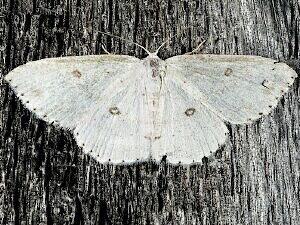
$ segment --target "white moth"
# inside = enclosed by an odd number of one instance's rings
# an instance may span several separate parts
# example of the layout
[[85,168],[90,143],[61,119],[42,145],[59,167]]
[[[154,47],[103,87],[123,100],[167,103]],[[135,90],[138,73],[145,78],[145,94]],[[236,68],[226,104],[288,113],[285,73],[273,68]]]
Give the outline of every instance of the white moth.
[[247,123],[269,113],[277,104],[279,98],[287,91],[298,74],[284,63],[277,63],[271,59],[256,56],[226,55],[206,55],[200,54],[175,56],[163,61],[157,55],[158,50],[154,53],[148,52],[149,56],[141,60],[132,56],[122,55],[97,55],[55,58],[43,59],[20,66],[9,73],[5,78],[10,84],[24,104],[40,118],[50,123],[57,124],[64,128],[72,130],[79,146],[99,162],[126,163],[148,160],[149,158],[159,161],[164,155],[170,163],[178,163],[189,164],[193,162],[201,162],[202,158],[217,150],[225,141],[228,130],[224,122],[229,122],[235,124]]

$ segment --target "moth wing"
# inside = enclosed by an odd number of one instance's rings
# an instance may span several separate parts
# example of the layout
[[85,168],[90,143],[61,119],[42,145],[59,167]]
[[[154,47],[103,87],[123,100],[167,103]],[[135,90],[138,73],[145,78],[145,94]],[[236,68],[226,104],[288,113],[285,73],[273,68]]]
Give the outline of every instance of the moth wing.
[[[134,97],[133,91],[137,89],[137,85],[141,84],[137,78],[137,72],[140,66],[140,60],[136,58],[128,56],[108,55],[101,55],[97,56],[82,56],[45,59],[28,63],[13,70],[5,77],[27,108],[35,112],[38,117],[50,123],[54,122],[65,128],[75,131],[75,137],[78,143],[82,145],[84,152],[88,152],[93,155],[98,155],[105,152],[102,158],[97,158],[100,162],[108,161],[110,155],[109,151],[112,151],[116,159],[127,155],[136,158],[142,158],[147,152],[143,151],[143,155],[133,154],[136,149],[136,145],[133,141],[126,141],[126,138],[134,140],[135,137],[130,136],[127,131],[136,131],[138,134],[141,127],[135,120],[132,124],[133,119],[133,110],[140,110],[139,103],[130,111],[128,107]],[[122,106],[121,111],[121,120],[117,120],[117,115],[113,116],[110,112],[110,108],[118,104]],[[110,141],[108,145],[98,143],[98,137],[104,137],[106,141]],[[87,139],[90,141],[84,146],[82,141]],[[141,111],[135,111],[137,115]],[[118,147],[121,153],[117,152]],[[141,143],[137,145],[142,146]]]
[[153,147],[153,155],[157,158],[166,155],[168,160],[175,163],[180,161],[183,163],[200,162],[202,158],[216,151],[221,145],[225,143],[228,130],[224,122],[226,121],[237,124],[249,122],[269,113],[273,107],[277,106],[278,100],[294,81],[297,74],[289,67],[283,63],[276,63],[274,60],[255,56],[198,55],[184,55],[170,58],[166,60],[166,72],[164,88],[161,124],[161,137],[154,142]]
[[181,83],[183,88],[187,90],[208,108],[218,114],[222,119],[235,124],[245,123],[259,118],[263,115],[267,115],[277,104],[280,97],[286,92],[297,76],[296,72],[284,63],[278,63],[272,59],[256,56],[220,55],[184,55],[172,57],[166,60],[169,76],[173,76],[177,81]]

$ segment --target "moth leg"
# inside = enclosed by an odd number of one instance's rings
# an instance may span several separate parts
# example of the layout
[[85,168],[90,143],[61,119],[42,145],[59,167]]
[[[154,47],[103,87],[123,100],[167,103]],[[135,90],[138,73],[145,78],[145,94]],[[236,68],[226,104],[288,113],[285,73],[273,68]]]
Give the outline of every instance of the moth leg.
[[206,41],[207,40],[205,40],[201,42],[193,51],[185,53],[184,55],[191,55],[199,51],[203,48],[203,46]]

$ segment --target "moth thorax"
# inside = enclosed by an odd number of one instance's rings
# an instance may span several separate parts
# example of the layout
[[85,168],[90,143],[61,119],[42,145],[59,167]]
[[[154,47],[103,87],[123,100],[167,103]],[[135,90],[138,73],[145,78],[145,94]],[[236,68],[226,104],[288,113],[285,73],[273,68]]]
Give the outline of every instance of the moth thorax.
[[152,78],[156,78],[162,75],[163,69],[163,61],[161,59],[157,58],[149,58],[149,65],[151,72],[151,74]]

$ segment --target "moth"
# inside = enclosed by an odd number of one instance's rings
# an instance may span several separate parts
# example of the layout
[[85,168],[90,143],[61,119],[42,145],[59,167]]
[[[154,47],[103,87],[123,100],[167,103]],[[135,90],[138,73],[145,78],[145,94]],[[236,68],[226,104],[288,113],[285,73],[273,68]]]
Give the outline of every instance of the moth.
[[171,163],[178,163],[189,164],[195,162],[201,162],[202,158],[214,152],[225,142],[228,132],[225,123],[239,124],[248,123],[270,113],[272,108],[276,107],[279,98],[286,92],[297,76],[296,72],[284,63],[278,63],[274,60],[257,56],[200,54],[180,55],[163,60],[157,56],[158,52],[162,45],[153,54],[139,44],[148,54],[147,58],[141,59],[126,55],[117,55],[111,54],[49,58],[27,63],[11,71],[5,78],[28,109],[35,113],[38,118],[72,131],[77,142],[84,152],[90,155],[101,163],[132,163],[151,159],[159,162],[163,156]]

